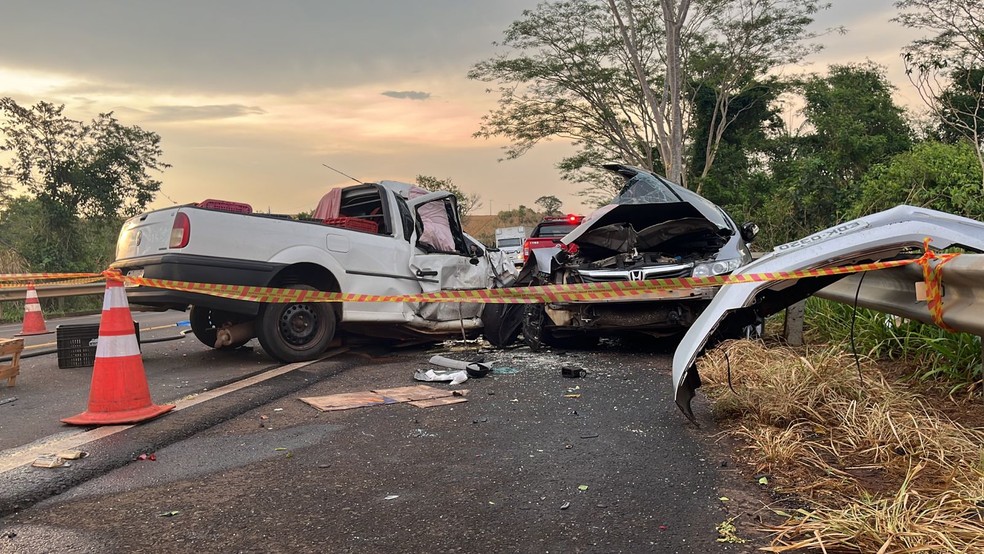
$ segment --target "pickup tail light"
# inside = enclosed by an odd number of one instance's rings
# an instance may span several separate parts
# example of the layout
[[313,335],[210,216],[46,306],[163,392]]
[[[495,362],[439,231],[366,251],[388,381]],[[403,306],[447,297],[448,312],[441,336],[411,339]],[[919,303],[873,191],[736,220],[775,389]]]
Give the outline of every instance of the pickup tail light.
[[191,230],[190,225],[190,221],[187,215],[182,212],[178,212],[175,216],[170,235],[169,248],[184,248],[189,242]]
[[525,264],[529,256],[530,252],[530,238],[524,241],[522,249],[522,259]]

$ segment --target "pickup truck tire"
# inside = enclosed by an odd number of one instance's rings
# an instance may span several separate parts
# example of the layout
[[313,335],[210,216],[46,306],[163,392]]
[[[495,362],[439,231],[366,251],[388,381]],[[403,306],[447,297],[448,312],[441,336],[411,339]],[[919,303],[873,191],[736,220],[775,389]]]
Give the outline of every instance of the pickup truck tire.
[[[218,327],[227,323],[241,323],[245,317],[200,306],[192,306],[189,315],[189,321],[192,332],[199,341],[211,348],[215,348]],[[221,347],[220,350],[232,350],[245,344],[249,339]]]
[[[286,363],[290,363],[315,359],[323,353],[334,336],[336,328],[336,317],[334,311],[329,303],[302,302],[289,304],[285,303],[264,304],[261,308],[256,323],[257,337],[262,347],[271,357]],[[318,290],[313,287],[305,285],[296,285],[289,288],[308,290]]]

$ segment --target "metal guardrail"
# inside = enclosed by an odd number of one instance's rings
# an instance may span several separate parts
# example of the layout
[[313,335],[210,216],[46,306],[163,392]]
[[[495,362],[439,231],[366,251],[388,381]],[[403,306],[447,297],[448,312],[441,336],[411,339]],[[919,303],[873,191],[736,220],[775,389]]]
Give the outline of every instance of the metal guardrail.
[[[106,287],[105,283],[99,282],[89,284],[71,285],[37,286],[36,291],[39,298],[61,298],[65,297],[103,294]],[[0,303],[14,301],[24,301],[26,297],[26,287],[20,287],[16,288],[10,288],[0,289]]]
[[[818,297],[853,305],[857,293],[859,306],[931,324],[934,322],[925,302],[917,300],[916,289],[923,281],[922,268],[916,264],[897,268],[885,269],[864,274],[850,275],[816,293]],[[955,330],[984,337],[984,255],[974,254],[963,254],[948,262],[942,269],[943,281],[943,321]],[[858,295],[859,281],[861,287]]]

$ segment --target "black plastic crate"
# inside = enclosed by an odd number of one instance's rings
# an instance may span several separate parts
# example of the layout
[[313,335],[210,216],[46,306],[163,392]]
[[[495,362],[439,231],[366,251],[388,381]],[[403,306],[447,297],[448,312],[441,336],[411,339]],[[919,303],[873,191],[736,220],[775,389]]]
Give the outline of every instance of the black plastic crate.
[[[61,324],[56,327],[56,342],[58,365],[59,369],[94,366],[97,345],[89,343],[98,338],[99,330],[99,323],[94,324]],[[139,324],[134,321],[134,331],[139,345],[140,337]]]

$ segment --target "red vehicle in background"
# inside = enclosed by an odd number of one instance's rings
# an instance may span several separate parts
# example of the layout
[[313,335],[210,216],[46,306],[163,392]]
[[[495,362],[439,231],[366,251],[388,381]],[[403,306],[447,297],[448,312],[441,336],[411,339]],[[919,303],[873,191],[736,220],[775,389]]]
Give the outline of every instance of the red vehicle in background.
[[580,215],[569,214],[564,216],[545,217],[533,230],[523,245],[523,262],[525,263],[529,257],[531,250],[539,248],[556,247],[560,245],[560,239],[581,224],[584,216]]

